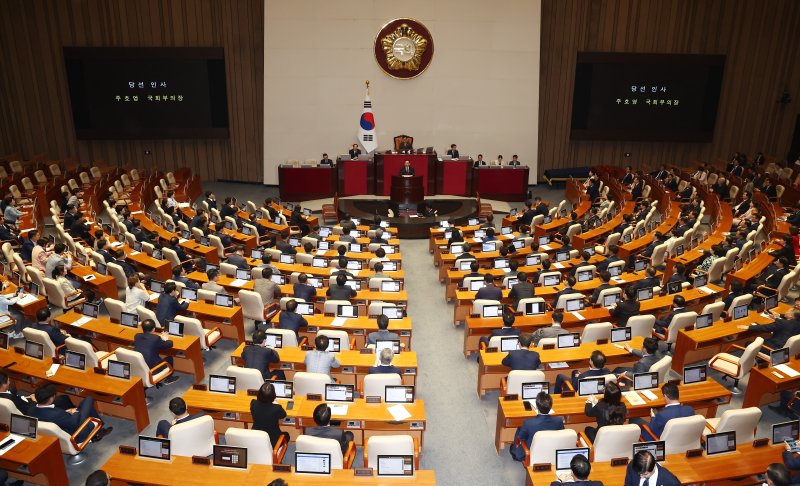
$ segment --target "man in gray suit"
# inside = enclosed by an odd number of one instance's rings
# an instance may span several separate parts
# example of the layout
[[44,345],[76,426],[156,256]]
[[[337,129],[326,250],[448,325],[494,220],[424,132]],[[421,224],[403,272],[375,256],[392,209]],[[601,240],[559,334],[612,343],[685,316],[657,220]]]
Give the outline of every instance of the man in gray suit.
[[367,344],[375,345],[378,340],[400,340],[399,335],[396,333],[388,331],[389,319],[385,314],[380,314],[376,319],[379,330],[368,334],[367,337]]
[[657,338],[653,337],[648,337],[644,339],[642,350],[634,350],[627,344],[624,345],[625,350],[635,356],[640,358],[632,368],[624,367],[618,367],[612,372],[616,375],[626,374],[629,378],[634,374],[639,373],[648,372],[651,366],[657,362],[663,357],[658,350],[658,346],[659,342]]
[[543,327],[538,329],[532,334],[534,345],[538,346],[541,339],[546,338],[554,338],[563,334],[569,334],[569,332],[561,327],[564,317],[563,311],[555,311],[552,315],[552,325],[548,327]]
[[527,274],[524,272],[517,273],[518,281],[509,292],[509,298],[513,299],[513,307],[516,312],[520,300],[527,298],[532,298],[535,294],[534,285],[527,280]]
[[349,431],[345,431],[340,428],[330,426],[331,414],[331,410],[324,402],[315,408],[313,414],[313,419],[317,426],[311,427],[306,427],[305,434],[311,436],[329,439],[333,439],[339,442],[343,453],[347,451],[349,444],[353,441],[354,437],[353,433]]

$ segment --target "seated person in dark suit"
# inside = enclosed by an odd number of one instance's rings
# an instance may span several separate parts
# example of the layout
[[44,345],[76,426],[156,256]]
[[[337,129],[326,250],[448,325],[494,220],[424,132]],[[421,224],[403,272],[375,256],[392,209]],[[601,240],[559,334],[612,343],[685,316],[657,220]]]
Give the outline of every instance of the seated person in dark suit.
[[[34,394],[36,406],[28,409],[32,416],[40,420],[53,423],[69,435],[73,435],[89,417],[102,420],[95,408],[93,397],[85,397],[76,409],[65,410],[55,407],[56,391],[55,385],[48,383],[37,388]],[[112,431],[112,427],[103,428],[101,423],[101,428],[92,439],[93,443],[99,441]],[[83,442],[95,428],[88,426],[76,438],[78,442]]]
[[762,285],[770,289],[777,289],[782,279],[789,271],[788,269],[789,263],[786,258],[780,258],[771,263],[758,279],[757,285],[761,286]]
[[680,486],[682,483],[668,470],[657,463],[654,456],[648,451],[639,451],[634,456],[632,461],[628,464],[625,477],[624,486]]
[[632,378],[634,374],[639,373],[648,372],[651,366],[657,362],[663,357],[658,350],[658,339],[654,337],[646,337],[643,342],[642,350],[634,350],[627,344],[623,345],[624,349],[633,355],[640,358],[632,368],[622,367],[617,368],[612,372],[616,375],[626,374],[628,378]]
[[738,329],[747,330],[753,332],[768,332],[772,334],[769,338],[766,338],[763,344],[764,346],[774,350],[783,348],[789,338],[800,333],[800,310],[794,308],[788,316],[778,316],[770,311],[770,315],[775,319],[773,323],[769,324],[752,324],[748,326],[738,325]]
[[638,291],[639,289],[655,287],[661,285],[660,279],[656,277],[658,271],[653,267],[647,267],[645,271],[646,277],[638,282],[637,282],[628,286],[633,288]]
[[400,143],[399,148],[399,152],[402,154],[409,154],[413,152],[413,146],[411,142],[407,139]]
[[487,165],[485,159],[484,161],[483,156],[482,154],[478,154],[477,158],[475,159],[473,167],[476,168],[480,166],[484,166]]
[[687,312],[685,298],[679,294],[675,294],[673,298],[673,307],[669,314],[656,320],[655,325],[656,327],[655,331],[660,334],[664,335],[667,329],[676,315]]
[[313,417],[316,426],[310,427],[306,427],[305,434],[316,437],[333,439],[339,442],[343,453],[347,451],[349,444],[353,441],[354,437],[353,433],[349,431],[345,431],[338,427],[330,427],[331,413],[331,409],[324,403],[318,405],[314,410]]
[[402,376],[402,372],[401,369],[393,365],[392,361],[394,357],[394,352],[389,348],[383,348],[379,355],[379,363],[377,366],[373,366],[368,369],[368,374],[397,374]]
[[609,246],[609,255],[604,261],[600,262],[597,266],[597,272],[607,270],[610,264],[621,260],[618,256],[618,245],[614,244]]
[[470,252],[470,247],[469,243],[466,242],[462,244],[463,249],[463,253],[462,253],[455,258],[456,262],[462,259],[474,259],[475,257]]
[[164,286],[163,291],[159,297],[156,309],[156,315],[159,323],[166,325],[167,321],[173,320],[178,313],[188,309],[189,301],[179,302],[178,298],[179,292],[174,282],[167,282]]
[[690,406],[681,404],[679,400],[679,387],[673,383],[665,383],[662,387],[662,391],[666,406],[659,411],[653,414],[649,424],[642,419],[637,417],[630,421],[642,427],[646,425],[649,431],[643,428],[642,435],[643,440],[648,441],[658,440],[649,432],[652,432],[657,437],[661,436],[668,421],[675,418],[689,417],[695,415],[694,409]]
[[520,328],[514,328],[515,318],[514,314],[509,312],[504,312],[502,316],[503,327],[499,329],[493,329],[489,336],[484,336],[480,338],[480,343],[484,343],[487,347],[492,337],[498,336],[503,337],[520,336]]
[[521,225],[530,225],[533,219],[538,213],[532,209],[532,203],[529,199],[525,203],[526,210],[522,214],[517,216],[517,222]]
[[484,276],[485,275],[479,272],[480,267],[479,262],[476,260],[470,263],[470,273],[464,275],[464,278],[477,277],[483,278]]
[[316,294],[316,290],[312,285],[307,284],[308,278],[307,274],[301,272],[298,276],[298,283],[295,283],[293,287],[293,296],[302,299],[307,302],[313,302],[315,298]]
[[508,165],[513,167],[517,166],[521,166],[521,163],[518,158],[518,155],[514,154],[516,155],[512,155],[512,159],[513,160],[509,161]]
[[596,304],[600,303],[602,304],[599,300],[600,294],[603,290],[614,287],[610,283],[611,275],[608,270],[598,271],[598,275],[602,283],[597,287],[595,289],[589,299],[590,304]]
[[107,263],[113,263],[120,266],[126,276],[127,277],[138,273],[138,270],[132,265],[125,260],[125,254],[123,250],[113,250],[112,248],[111,252],[112,259],[107,261]]
[[[572,375],[569,379],[574,390],[578,389],[580,379],[594,377],[603,376],[611,373],[609,369],[605,367],[606,358],[602,351],[595,350],[591,353],[590,360],[590,366],[588,370],[582,373],[578,370],[573,370]],[[567,376],[558,373],[555,383],[554,393],[560,393],[564,388],[563,384],[568,380]]]
[[244,247],[240,245],[236,247],[234,253],[228,255],[226,259],[226,263],[233,265],[240,269],[246,270],[250,269],[249,265],[244,257]]
[[285,376],[281,370],[269,371],[269,363],[279,363],[280,359],[277,351],[265,345],[266,331],[259,329],[254,332],[252,338],[252,344],[246,344],[241,355],[244,362],[244,367],[257,370],[261,373],[264,380],[272,379],[272,375],[276,375],[275,379],[284,380]]
[[63,346],[69,334],[62,330],[60,330],[55,322],[51,320],[51,313],[48,307],[43,307],[37,311],[36,316],[37,322],[32,325],[33,328],[42,331],[46,333],[55,347]]
[[336,275],[336,284],[330,285],[326,294],[330,300],[348,300],[356,297],[357,293],[354,289],[344,284],[347,282],[347,276],[343,274]]
[[362,152],[361,151],[358,147],[358,144],[353,144],[351,149],[349,150],[349,154],[351,158],[351,159],[355,159],[359,156],[360,156]]
[[[172,367],[174,361],[172,356],[161,357],[160,352],[173,347],[173,341],[167,339],[168,334],[165,329],[160,335],[152,334],[156,326],[152,319],[147,319],[142,322],[142,333],[137,333],[134,337],[134,350],[141,353],[150,370],[165,361]],[[168,385],[177,381],[179,377],[173,374],[161,382]],[[166,326],[166,320],[163,325]]]
[[180,424],[196,418],[203,417],[203,413],[192,415],[188,414],[185,401],[179,397],[174,397],[169,402],[168,408],[174,417],[173,421],[161,420],[157,423],[156,436],[164,438],[167,438],[170,428],[174,425]]
[[319,163],[320,166],[327,166],[332,167],[334,164],[333,160],[330,159],[327,153],[322,153],[322,158]]
[[410,165],[410,161],[406,160],[404,163],[404,165],[401,169],[399,173],[401,175],[410,176],[415,174],[415,169]]
[[552,302],[554,307],[558,304],[559,298],[563,295],[576,294],[581,293],[573,288],[576,283],[576,278],[573,276],[568,276],[566,279],[566,286],[561,290],[556,293]]
[[588,480],[588,477],[591,471],[591,465],[588,459],[582,455],[575,455],[570,462],[570,472],[562,476],[559,476],[559,480],[551,482],[551,486],[603,486],[602,481],[596,481]]
[[627,413],[627,409],[625,404],[621,399],[622,395],[619,386],[614,382],[610,382],[605,384],[604,394],[602,399],[598,400],[594,395],[590,395],[586,401],[584,413],[586,416],[596,418],[597,423],[597,427],[587,426],[584,431],[590,441],[594,442],[599,429],[608,425],[620,425],[624,424]]
[[484,277],[485,286],[478,290],[475,296],[475,299],[495,300],[498,301],[502,300],[502,290],[498,287],[494,285],[494,276],[491,274],[486,274]]
[[459,152],[457,148],[456,144],[451,144],[450,148],[447,152],[446,154],[447,156],[455,159],[455,158],[459,158]]
[[172,280],[183,283],[187,288],[192,289],[196,289],[200,288],[198,284],[194,281],[190,279],[186,276],[186,271],[184,267],[180,265],[175,265],[172,270]]
[[280,403],[275,403],[276,395],[273,383],[264,383],[260,388],[255,399],[251,400],[250,405],[250,409],[253,420],[253,429],[267,432],[270,438],[271,446],[277,443],[281,435],[289,435],[280,430],[280,423],[282,419],[286,417],[286,412]]
[[512,370],[537,370],[541,364],[540,358],[537,352],[528,349],[532,340],[532,334],[524,333],[520,335],[519,341],[520,349],[509,351],[506,357],[503,358],[501,364],[508,367]]
[[307,327],[308,323],[304,316],[301,315],[296,312],[298,304],[296,300],[292,299],[286,302],[286,310],[279,312],[279,317],[278,328],[282,329],[291,330],[297,335],[299,341],[299,330],[304,327]]
[[377,316],[376,320],[379,331],[370,332],[367,336],[366,345],[374,345],[379,340],[399,340],[399,334],[389,331],[388,328],[390,321],[386,315],[382,314]]
[[613,305],[608,309],[611,316],[615,317],[617,321],[616,326],[619,327],[626,327],[629,318],[640,314],[640,304],[637,299],[637,293],[633,286],[629,286],[624,290],[625,298],[623,301]]
[[518,281],[509,292],[509,297],[513,302],[513,308],[516,312],[519,302],[523,299],[535,297],[535,288],[532,283],[528,282],[527,275],[524,271],[517,274]]
[[538,431],[555,431],[564,429],[564,417],[549,415],[553,401],[551,396],[545,392],[540,392],[535,399],[537,414],[533,417],[526,419],[521,426],[516,431],[513,444],[510,449],[510,453],[513,459],[519,461],[524,461],[525,455],[523,448],[516,441],[524,441],[529,449],[534,436]]

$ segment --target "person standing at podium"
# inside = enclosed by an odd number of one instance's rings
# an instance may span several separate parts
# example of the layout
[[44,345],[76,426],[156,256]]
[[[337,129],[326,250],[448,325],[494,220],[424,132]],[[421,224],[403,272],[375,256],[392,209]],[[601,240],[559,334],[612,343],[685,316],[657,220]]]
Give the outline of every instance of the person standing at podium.
[[[322,153],[322,158],[319,163],[320,166],[328,166],[332,167],[334,164],[333,162],[329,157],[327,153]],[[352,149],[351,151],[351,157],[352,155]]]
[[404,164],[403,168],[401,168],[400,173],[401,176],[411,176],[415,175],[415,169],[410,165],[410,161],[406,160]]
[[446,155],[452,158],[452,159],[456,159],[459,158],[459,152],[457,148],[456,144],[451,144],[450,149],[451,150],[448,150]]
[[512,156],[512,160],[509,162],[509,166],[521,166],[521,162],[518,159],[518,154],[517,156],[516,154]]
[[349,150],[349,154],[351,158],[351,159],[355,159],[362,154],[361,153],[361,152],[359,148],[358,149],[358,144],[353,144],[352,148]]

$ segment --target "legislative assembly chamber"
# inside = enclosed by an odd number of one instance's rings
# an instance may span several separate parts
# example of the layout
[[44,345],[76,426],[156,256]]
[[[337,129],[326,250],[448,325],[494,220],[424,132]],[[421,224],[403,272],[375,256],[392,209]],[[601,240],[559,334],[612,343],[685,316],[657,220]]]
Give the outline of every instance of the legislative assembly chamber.
[[293,0],[2,0],[0,12],[0,485],[282,485],[777,486],[800,484],[800,44],[800,2],[793,0],[439,0],[424,2]]

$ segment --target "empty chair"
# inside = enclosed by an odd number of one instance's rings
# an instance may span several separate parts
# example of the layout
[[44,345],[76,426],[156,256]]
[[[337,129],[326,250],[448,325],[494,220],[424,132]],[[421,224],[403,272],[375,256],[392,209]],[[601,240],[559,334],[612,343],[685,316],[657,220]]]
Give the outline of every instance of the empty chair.
[[13,401],[9,399],[5,398],[0,398],[0,423],[6,424],[10,424],[10,417],[12,413],[15,414],[20,415],[22,414],[17,408]]
[[350,468],[355,457],[355,447],[352,441],[345,454],[342,453],[340,444],[338,440],[322,438],[308,435],[299,435],[296,441],[296,453],[323,453],[330,454],[330,465],[331,469],[339,469]]
[[225,441],[227,446],[242,447],[247,448],[247,458],[248,464],[257,464],[270,465],[274,463],[280,464],[286,452],[287,442],[285,436],[281,435],[278,443],[269,448],[265,447],[265,444],[270,443],[270,438],[266,431],[229,427],[225,433]]
[[365,445],[364,458],[364,467],[369,467],[370,463],[373,467],[377,468],[378,458],[383,455],[405,455],[414,457],[415,469],[419,467],[419,444],[411,435],[375,435],[368,438]]
[[[66,462],[70,465],[77,465],[83,463],[87,457],[82,453],[91,440],[102,428],[102,423],[98,418],[88,417],[72,436],[55,424],[55,423],[42,420],[38,421],[38,433],[52,436],[58,439],[62,454],[68,455]],[[86,428],[90,428],[91,431],[86,438],[82,442],[78,442],[78,436],[81,435]]]
[[592,462],[607,462],[614,458],[623,457],[632,458],[632,444],[638,442],[641,431],[638,425],[632,424],[627,424],[623,425],[607,425],[598,429],[597,434],[592,444],[585,435],[581,434],[580,442],[585,446],[592,446]]
[[379,396],[382,400],[385,395],[385,386],[397,386],[402,385],[402,379],[400,375],[395,373],[378,373],[376,374],[369,374],[364,377],[362,388],[362,393],[363,397],[372,396]]
[[80,353],[85,355],[85,366],[88,371],[99,366],[104,368],[107,367],[107,359],[115,357],[112,353],[104,351],[95,350],[91,344],[86,341],[67,336],[65,343],[67,350],[74,352]]
[[[292,347],[296,347],[299,345],[298,342],[297,337],[293,330],[285,329],[274,328],[270,328],[266,330],[266,334],[276,334],[282,337],[282,348]],[[302,342],[306,342],[307,338],[302,338]]]
[[[669,420],[666,424],[660,437],[655,437],[655,440],[665,440],[666,454],[683,454],[688,450],[701,448],[701,438],[706,427],[706,420],[704,416],[698,414],[694,416],[674,418]],[[647,430],[653,435],[649,428]]]
[[[145,361],[141,353],[121,347],[115,350],[116,359],[130,364],[131,377],[139,377],[142,381],[145,388],[149,388],[156,385],[173,374],[173,368],[165,361],[163,361],[151,369]],[[149,397],[145,397],[149,405],[150,400]]]
[[672,356],[666,355],[658,361],[652,365],[650,367],[648,371],[658,373],[658,377],[659,383],[664,383],[667,375],[671,367],[672,360]]
[[708,281],[712,283],[716,283],[722,280],[725,266],[726,262],[727,261],[725,257],[720,257],[713,260],[711,265],[708,271]]
[[236,378],[236,390],[259,390],[264,383],[264,380],[260,371],[256,369],[240,367],[241,366],[229,365],[226,370],[226,374],[227,376]]
[[546,381],[545,375],[542,371],[534,370],[511,370],[507,377],[501,378],[501,395],[517,394],[517,395],[521,396],[522,388],[522,383],[535,382],[539,382]]
[[213,446],[215,442],[214,419],[210,416],[206,415],[174,425],[170,426],[168,437],[171,444],[171,454],[178,456],[210,456],[213,452]]
[[752,294],[744,294],[734,298],[731,302],[730,306],[725,311],[728,315],[732,315],[733,308],[742,305],[748,305],[752,302],[753,296]]
[[561,277],[561,273],[558,271],[550,271],[548,272],[541,272],[536,283],[543,284],[545,280],[546,277],[550,277],[557,276],[560,282]]
[[732,409],[726,410],[719,418],[710,418],[706,419],[706,427],[702,434],[726,432],[734,431],[736,434],[736,440],[737,444],[745,444],[750,443],[754,440],[757,427],[762,414],[761,410],[757,407],[750,407],[742,409]]
[[305,396],[309,394],[319,394],[324,396],[325,389],[325,385],[331,383],[331,378],[327,374],[304,372],[297,372],[294,376],[294,394],[297,396]]
[[184,324],[184,334],[188,336],[197,336],[200,342],[201,348],[204,350],[209,350],[222,336],[221,331],[219,327],[215,327],[211,329],[207,329],[203,327],[201,322],[199,319],[176,315],[175,320]]
[[242,289],[238,294],[246,328],[250,325],[255,326],[255,321],[261,321],[265,319],[265,307],[261,295],[254,291]]
[[705,305],[700,314],[700,315],[707,314],[712,314],[712,322],[715,322],[721,319],[722,312],[724,311],[724,301],[720,301]]
[[632,337],[640,336],[643,337],[650,337],[652,334],[656,319],[654,315],[650,314],[651,315],[640,315],[629,318],[627,326],[631,328],[631,333]]
[[323,312],[327,314],[334,314],[338,311],[338,306],[343,305],[351,305],[351,302],[343,300],[336,300],[332,299],[324,302]]
[[755,358],[763,344],[763,338],[757,337],[745,348],[736,344],[730,344],[726,351],[736,348],[743,350],[742,356],[738,357],[727,352],[719,353],[715,355],[709,360],[708,365],[711,369],[718,371],[726,376],[734,379],[734,383],[733,394],[740,394],[738,387],[739,380],[748,375],[755,362]]
[[600,339],[610,340],[611,330],[614,326],[609,322],[602,322],[600,323],[592,323],[585,326],[581,336],[581,342],[596,342]]

